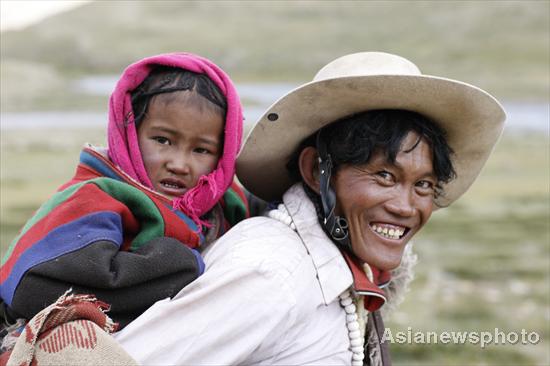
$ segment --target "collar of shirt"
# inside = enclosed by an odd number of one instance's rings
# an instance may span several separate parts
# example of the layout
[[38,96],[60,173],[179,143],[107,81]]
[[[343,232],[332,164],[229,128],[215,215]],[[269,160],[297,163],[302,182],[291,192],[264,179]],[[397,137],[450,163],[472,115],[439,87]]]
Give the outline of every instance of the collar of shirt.
[[[355,293],[364,296],[364,307],[369,311],[376,311],[387,301],[385,292],[382,288],[388,285],[391,278],[391,273],[388,271],[380,271],[375,267],[371,266],[365,263],[362,266],[360,261],[355,257],[345,252],[341,252],[352,272],[353,278],[353,286]],[[370,277],[364,272],[369,271],[370,273]],[[367,266],[364,270],[362,267]]]
[[283,201],[296,226],[297,231],[310,255],[317,273],[317,278],[326,304],[331,303],[343,292],[352,285],[354,290],[357,294],[365,296],[365,308],[370,311],[374,311],[380,308],[386,301],[386,296],[382,288],[388,284],[391,278],[390,272],[380,271],[373,267],[369,267],[374,279],[369,279],[356,259],[346,253],[342,253],[326,235],[318,223],[315,207],[305,192],[301,184],[297,183],[284,194]]
[[326,235],[318,223],[315,207],[306,194],[300,182],[288,189],[282,198],[285,205],[310,256],[317,273],[316,274],[323,296],[326,305],[332,302],[342,293],[354,283],[352,273],[340,251],[336,246]]

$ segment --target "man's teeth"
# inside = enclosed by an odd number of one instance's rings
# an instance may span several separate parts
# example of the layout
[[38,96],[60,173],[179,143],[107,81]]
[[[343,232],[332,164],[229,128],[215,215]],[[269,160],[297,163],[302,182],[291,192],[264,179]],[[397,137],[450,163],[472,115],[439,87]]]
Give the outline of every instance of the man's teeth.
[[390,228],[374,225],[372,227],[373,230],[382,236],[392,239],[398,239],[404,234],[405,230],[404,228],[400,229],[396,229]]

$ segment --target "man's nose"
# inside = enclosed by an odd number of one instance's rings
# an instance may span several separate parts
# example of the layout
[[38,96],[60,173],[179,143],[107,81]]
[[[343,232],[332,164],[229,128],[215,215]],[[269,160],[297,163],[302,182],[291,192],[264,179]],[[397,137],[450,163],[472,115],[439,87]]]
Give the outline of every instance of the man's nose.
[[390,212],[396,215],[403,217],[409,217],[413,216],[416,210],[413,197],[414,193],[410,190],[403,187],[403,188],[396,190],[394,197],[393,197],[385,202],[386,209]]

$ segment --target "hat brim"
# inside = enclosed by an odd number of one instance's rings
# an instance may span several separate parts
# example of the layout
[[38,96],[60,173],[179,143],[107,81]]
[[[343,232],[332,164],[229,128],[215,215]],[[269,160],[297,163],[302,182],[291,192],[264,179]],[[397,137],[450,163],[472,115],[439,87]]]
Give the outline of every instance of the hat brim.
[[444,194],[437,199],[436,206],[447,206],[458,198],[469,188],[480,172],[502,132],[506,116],[504,110],[497,100],[486,92],[476,87],[459,81],[427,75],[373,75],[342,77],[310,82],[299,87],[288,93],[275,102],[256,123],[246,138],[245,144],[237,160],[237,175],[242,184],[253,194],[267,201],[280,199],[285,191],[293,184],[285,167],[292,154],[303,140],[322,127],[346,116],[365,111],[379,109],[401,109],[417,112],[429,118],[446,131],[448,143],[455,153],[452,158],[457,178],[444,187]]

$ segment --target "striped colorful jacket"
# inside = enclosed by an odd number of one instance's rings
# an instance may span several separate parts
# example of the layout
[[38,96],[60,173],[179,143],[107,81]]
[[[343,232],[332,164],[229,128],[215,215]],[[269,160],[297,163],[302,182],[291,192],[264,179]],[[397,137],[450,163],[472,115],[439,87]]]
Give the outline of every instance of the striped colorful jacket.
[[[87,147],[82,150],[76,173],[72,180],[60,187],[56,194],[41,206],[13,241],[2,260],[0,275],[0,293],[6,318],[30,318],[54,301],[71,287],[75,293],[89,293],[112,306],[109,315],[123,327],[158,300],[173,296],[202,273],[204,265],[197,250],[205,241],[204,233],[198,233],[196,224],[180,211],[173,210],[170,200],[134,181],[94,148]],[[217,238],[229,227],[248,216],[247,200],[239,186],[234,183],[211,213],[219,212],[217,222],[224,223],[211,228],[207,238]]]

